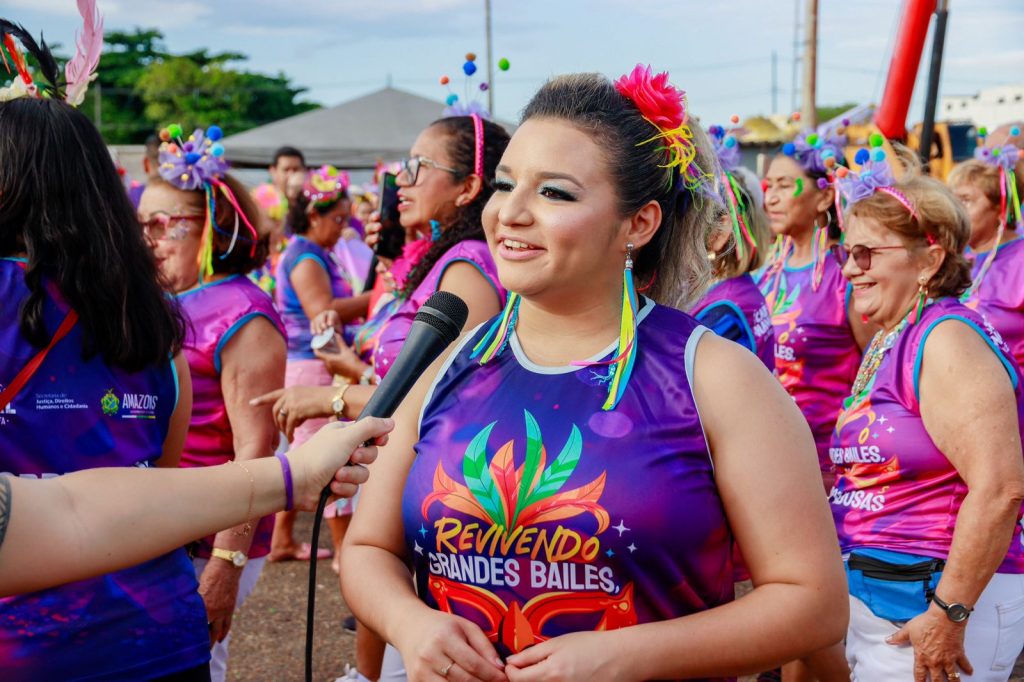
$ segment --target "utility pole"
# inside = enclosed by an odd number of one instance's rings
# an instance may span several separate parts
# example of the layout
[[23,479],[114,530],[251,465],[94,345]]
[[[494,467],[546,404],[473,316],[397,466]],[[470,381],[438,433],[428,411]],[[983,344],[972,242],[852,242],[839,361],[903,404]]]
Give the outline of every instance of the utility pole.
[[488,105],[488,110],[494,117],[494,84],[492,50],[492,33],[491,10],[491,0],[484,0],[485,8],[486,49],[487,61],[487,81],[489,86],[487,91]]
[[792,47],[793,54],[791,66],[790,111],[796,111],[797,107],[798,77],[798,65],[800,61],[800,0],[794,0],[793,42]]
[[818,0],[807,0],[805,19],[805,33],[802,86],[802,107],[801,120],[804,127],[817,127],[816,94],[816,59],[818,8]]
[[772,100],[771,111],[774,116],[778,111],[778,56],[777,51],[773,50],[771,54],[771,94]]

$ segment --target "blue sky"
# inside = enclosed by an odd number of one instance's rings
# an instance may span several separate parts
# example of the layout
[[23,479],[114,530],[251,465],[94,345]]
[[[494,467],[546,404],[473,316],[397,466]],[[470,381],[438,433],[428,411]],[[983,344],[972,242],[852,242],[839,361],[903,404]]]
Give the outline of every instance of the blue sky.
[[[512,69],[494,79],[496,116],[513,121],[530,96],[550,75],[575,71],[599,71],[615,77],[641,61],[671,72],[673,81],[688,92],[691,110],[707,124],[727,121],[729,116],[771,113],[771,52],[778,51],[778,108],[783,114],[791,110],[794,0],[493,0],[494,59],[508,57]],[[442,100],[447,93],[436,80],[446,73],[461,94],[463,54],[473,50],[484,67],[483,0],[288,0],[98,0],[109,30],[140,26],[161,28],[172,53],[206,47],[214,51],[237,51],[251,55],[244,68],[271,73],[282,71],[310,91],[307,97],[329,106],[383,87],[389,78],[395,86]],[[820,0],[818,104],[876,102],[882,91],[901,3],[896,0]],[[1024,82],[1024,4],[1018,0],[952,0],[941,94],[969,94],[987,86]],[[79,23],[74,0],[4,0],[1,14],[68,46]],[[909,120],[920,119],[928,61],[925,50]]]

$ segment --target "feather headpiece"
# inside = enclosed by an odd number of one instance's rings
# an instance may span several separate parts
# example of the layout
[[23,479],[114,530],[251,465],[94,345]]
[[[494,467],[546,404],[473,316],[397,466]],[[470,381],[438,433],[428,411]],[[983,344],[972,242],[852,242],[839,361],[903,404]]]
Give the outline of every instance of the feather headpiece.
[[[103,20],[96,7],[96,0],[77,0],[78,10],[83,19],[83,28],[76,41],[76,54],[65,66],[63,79],[56,60],[41,35],[38,43],[24,27],[0,17],[0,61],[9,74],[14,74],[11,86],[0,87],[0,102],[22,97],[59,98],[74,106],[79,106],[83,101],[88,84],[97,77],[96,69],[99,63],[103,45]],[[35,78],[29,69],[22,50],[32,56],[39,65],[39,79]]]

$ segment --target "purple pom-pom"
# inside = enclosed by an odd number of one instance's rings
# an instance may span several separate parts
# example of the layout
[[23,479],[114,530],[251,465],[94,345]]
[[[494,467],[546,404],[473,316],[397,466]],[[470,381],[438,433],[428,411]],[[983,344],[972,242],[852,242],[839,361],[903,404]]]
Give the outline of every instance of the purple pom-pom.
[[190,165],[197,163],[202,157],[200,154],[194,152],[190,152],[186,154],[185,159],[186,163]]
[[870,154],[869,150],[861,148],[857,151],[854,158],[855,163],[859,165],[863,165],[870,160]]
[[489,87],[488,83],[484,82],[483,82],[479,84],[479,90],[482,91],[486,91],[490,88]]
[[788,156],[792,156],[795,154],[796,148],[793,142],[788,142],[783,145],[782,149],[782,153]]
[[842,125],[847,127],[850,126],[851,122],[849,118],[844,117],[841,121]]
[[829,181],[825,178],[818,178],[816,182],[817,186],[819,190],[825,190],[829,185]]
[[192,152],[195,150],[195,146],[193,142],[189,141],[184,144],[182,148],[186,152]]

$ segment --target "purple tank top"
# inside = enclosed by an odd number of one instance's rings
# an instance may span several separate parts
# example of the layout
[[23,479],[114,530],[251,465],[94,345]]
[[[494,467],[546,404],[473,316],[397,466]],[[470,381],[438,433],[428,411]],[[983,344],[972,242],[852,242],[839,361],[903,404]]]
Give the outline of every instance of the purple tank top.
[[825,259],[823,277],[816,292],[812,286],[813,264],[798,268],[783,267],[775,276],[770,276],[771,269],[763,270],[759,284],[771,312],[775,335],[775,367],[778,378],[796,402],[809,424],[817,447],[821,471],[833,470],[828,454],[832,431],[843,401],[848,395],[860,363],[861,351],[850,328],[847,316],[847,304],[850,290],[837,263],[830,257]]
[[[245,276],[235,275],[180,294],[178,299],[189,322],[183,351],[189,363],[193,390],[193,407],[190,425],[181,459],[181,466],[187,468],[219,465],[234,458],[234,436],[228,416],[221,387],[221,352],[230,339],[249,322],[260,317],[267,319],[285,336],[283,324],[269,296]],[[249,553],[250,558],[262,557],[269,553],[274,516],[262,517],[254,531],[254,537]],[[196,555],[208,559],[214,536],[201,539]]]
[[373,362],[376,374],[380,377],[384,377],[397,356],[406,339],[413,321],[421,306],[437,291],[444,274],[449,266],[457,262],[466,262],[476,267],[494,289],[500,300],[500,305],[504,306],[506,294],[499,281],[495,264],[486,243],[478,240],[467,240],[454,245],[434,264],[428,274],[412,294],[384,326],[379,335],[373,357]]
[[299,263],[310,259],[324,269],[330,280],[332,296],[336,298],[351,297],[353,292],[350,285],[343,276],[334,255],[306,238],[296,235],[292,239],[279,260],[275,275],[276,279],[275,295],[277,307],[281,314],[287,334],[288,352],[288,359],[315,359],[316,357],[309,345],[312,338],[310,330],[310,321],[303,309],[290,279],[291,272]]
[[[167,675],[203,664],[210,656],[205,607],[198,593],[194,570],[184,550],[178,550],[125,570],[47,590],[0,599],[0,675],[4,680],[143,679]],[[172,362],[131,373],[108,366],[100,356],[82,359],[82,328],[79,323],[50,351],[40,368],[0,415],[0,471],[19,476],[47,478],[96,467],[149,467],[159,458],[177,400],[178,383]],[[18,307],[28,294],[21,266],[11,259],[0,259],[0,385],[7,385],[39,349],[30,345],[20,333]],[[53,334],[69,308],[50,285],[44,312],[47,329]]]
[[[601,410],[607,394],[603,367],[537,367],[525,357],[514,333],[506,350],[483,367],[469,353],[491,323],[485,323],[464,340],[431,388],[422,411],[416,455],[402,496],[405,536],[419,596],[429,606],[468,618],[481,627],[503,656],[569,632],[612,629],[679,617],[725,604],[733,599],[731,535],[713,476],[713,467],[691,391],[692,361],[699,337],[706,331],[689,315],[648,302],[640,313],[638,357],[625,396],[613,412]],[[612,357],[614,344],[601,357]]]
[[[922,421],[918,391],[919,374],[925,341],[936,325],[951,318],[966,322],[982,336],[1003,363],[1013,383],[1018,415],[1024,425],[1024,396],[1019,369],[999,335],[980,316],[950,297],[927,305],[919,321],[905,329],[886,354],[866,392],[848,399],[835,428],[830,455],[839,472],[829,497],[842,549],[876,548],[940,558],[947,558],[956,522],[967,487],[951,463],[934,444]],[[1015,526],[1009,552],[997,571],[1004,573],[1024,573],[1024,548],[1021,543],[1019,524]]]
[[[1000,245],[989,270],[976,288],[964,301],[966,306],[979,312],[1001,335],[1018,364],[1024,363],[1024,239],[1017,239]],[[976,253],[972,271],[972,278],[977,278],[988,253]]]
[[748,273],[715,283],[690,313],[700,322],[718,333],[739,343],[758,356],[768,369],[775,371],[775,336],[770,313],[763,295]]

